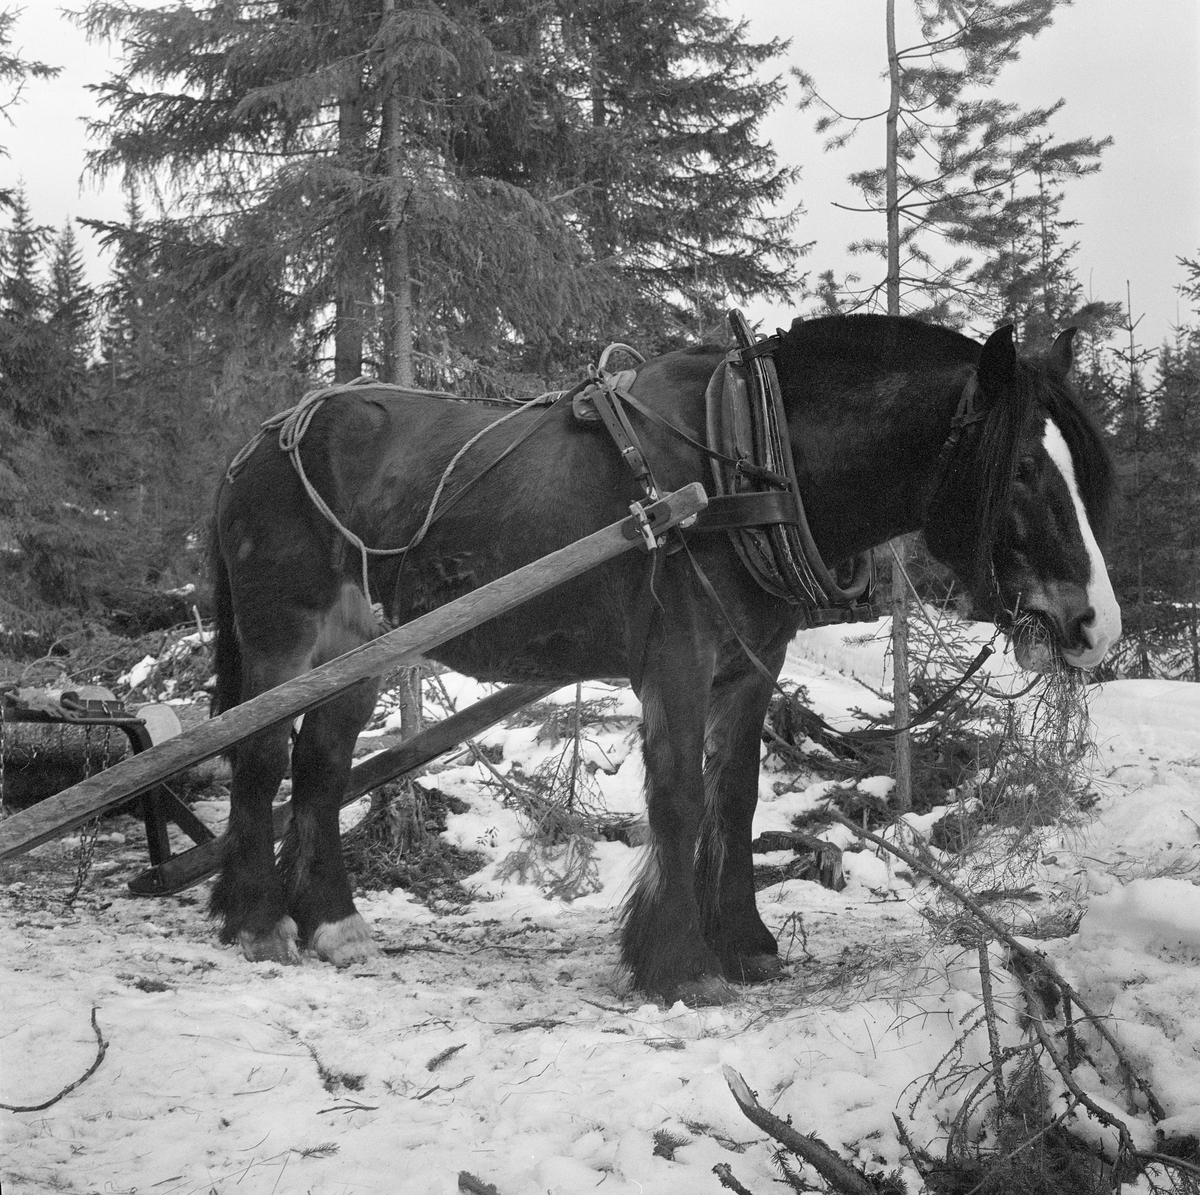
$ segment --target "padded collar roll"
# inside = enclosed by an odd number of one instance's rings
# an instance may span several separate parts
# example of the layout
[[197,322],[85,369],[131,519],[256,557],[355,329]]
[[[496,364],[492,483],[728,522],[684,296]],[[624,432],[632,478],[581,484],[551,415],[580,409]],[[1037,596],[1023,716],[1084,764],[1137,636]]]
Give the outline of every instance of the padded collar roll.
[[727,505],[786,505],[790,518],[757,526],[736,525],[728,531],[741,558],[759,585],[773,594],[804,607],[810,624],[869,618],[874,579],[873,559],[868,552],[853,559],[849,577],[841,581],[825,566],[808,527],[791,452],[791,442],[774,360],[780,337],[771,337],[755,342],[740,310],[728,314],[737,345],[713,374],[706,392],[708,446],[716,494],[734,499]]

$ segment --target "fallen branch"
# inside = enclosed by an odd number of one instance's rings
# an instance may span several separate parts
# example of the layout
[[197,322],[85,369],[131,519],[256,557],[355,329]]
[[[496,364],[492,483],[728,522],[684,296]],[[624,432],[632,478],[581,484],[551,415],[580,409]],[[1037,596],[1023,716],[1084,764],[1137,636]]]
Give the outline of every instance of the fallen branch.
[[1094,1102],[1074,1079],[1068,1066],[1046,1028],[1042,1013],[1042,1001],[1032,982],[1030,975],[1021,967],[1015,971],[1025,996],[1027,1019],[1043,1049],[1050,1058],[1075,1102],[1085,1108],[1088,1113],[1105,1126],[1116,1130],[1119,1142],[1117,1158],[1101,1157],[1110,1165],[1118,1165],[1122,1157],[1134,1153],[1134,1144],[1128,1127],[1125,1122],[1114,1116]]
[[799,1132],[790,1125],[761,1106],[741,1074],[728,1065],[722,1068],[724,1077],[740,1109],[749,1120],[781,1144],[818,1170],[824,1179],[843,1195],[877,1195],[876,1189],[863,1174],[849,1164],[830,1148],[816,1138]]
[[91,1011],[91,1025],[96,1037],[98,1048],[96,1057],[90,1067],[76,1080],[64,1088],[49,1100],[37,1105],[25,1106],[0,1103],[0,1108],[13,1112],[33,1112],[45,1110],[84,1083],[98,1068],[106,1055],[108,1043],[103,1037],[97,1022],[97,1010],[94,1006]]
[[733,1174],[730,1166],[726,1163],[719,1163],[713,1167],[712,1173],[719,1179],[722,1186],[738,1195],[753,1195]]
[[550,1018],[538,1018],[536,1019],[506,1024],[499,1027],[496,1032],[509,1032],[514,1033],[534,1029],[552,1029],[567,1023],[563,1021]]
[[[474,738],[468,738],[464,744],[476,762],[490,772],[493,778],[519,805],[521,801],[521,793],[490,761]],[[434,673],[430,678],[440,689],[446,707],[452,715],[457,712],[457,705],[450,696],[441,675]]]
[[1061,994],[1070,998],[1113,1051],[1120,1066],[1145,1097],[1152,1120],[1157,1123],[1165,1117],[1164,1109],[1149,1083],[1136,1070],[1103,1020],[1058,972],[1045,954],[1022,943],[997,920],[990,915],[975,898],[940,872],[934,865],[911,852],[861,827],[831,807],[828,814],[862,838],[891,853],[954,897],[1016,955],[1036,972],[1044,975],[1055,984]]
[[977,943],[981,989],[996,1096],[998,1108],[1002,1114],[1006,1106],[1006,1094],[1003,1073],[1003,1062],[993,996],[988,944],[981,934]]

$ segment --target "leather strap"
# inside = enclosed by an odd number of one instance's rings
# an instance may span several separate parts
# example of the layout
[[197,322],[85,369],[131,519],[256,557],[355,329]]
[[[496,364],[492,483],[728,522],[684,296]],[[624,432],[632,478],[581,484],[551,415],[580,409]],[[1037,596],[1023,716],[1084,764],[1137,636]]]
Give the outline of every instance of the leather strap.
[[589,391],[589,397],[620,454],[622,459],[630,469],[645,495],[653,502],[659,498],[660,492],[636,435],[616,396],[616,391],[604,383]]
[[700,534],[775,524],[797,524],[798,516],[792,496],[784,491],[765,491],[710,496],[708,505],[697,517],[697,521],[686,529],[688,534]]

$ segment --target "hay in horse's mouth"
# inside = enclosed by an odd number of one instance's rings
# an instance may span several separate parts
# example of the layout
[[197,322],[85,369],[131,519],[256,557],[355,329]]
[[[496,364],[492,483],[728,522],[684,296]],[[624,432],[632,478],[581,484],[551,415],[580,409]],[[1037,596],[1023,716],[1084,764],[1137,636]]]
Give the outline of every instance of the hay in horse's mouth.
[[1070,666],[1063,652],[1053,623],[1042,611],[1024,610],[1016,614],[1005,628],[1012,642],[1017,662],[1022,668],[1040,673],[1059,672]]

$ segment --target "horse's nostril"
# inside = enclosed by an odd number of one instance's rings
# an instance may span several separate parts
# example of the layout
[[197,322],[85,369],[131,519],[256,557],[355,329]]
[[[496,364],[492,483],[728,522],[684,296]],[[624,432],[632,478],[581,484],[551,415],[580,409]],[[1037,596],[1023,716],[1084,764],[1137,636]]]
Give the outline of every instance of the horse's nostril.
[[1076,618],[1074,627],[1075,633],[1075,641],[1084,643],[1089,646],[1093,646],[1093,634],[1096,622],[1096,612],[1094,607],[1090,606]]

